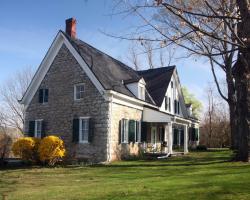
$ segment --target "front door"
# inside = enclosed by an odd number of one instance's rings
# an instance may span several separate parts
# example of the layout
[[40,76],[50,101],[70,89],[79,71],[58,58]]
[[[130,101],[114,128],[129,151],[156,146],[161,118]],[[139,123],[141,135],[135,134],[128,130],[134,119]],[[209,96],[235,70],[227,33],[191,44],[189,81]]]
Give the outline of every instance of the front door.
[[155,127],[151,127],[151,143],[155,144],[157,141],[157,128]]

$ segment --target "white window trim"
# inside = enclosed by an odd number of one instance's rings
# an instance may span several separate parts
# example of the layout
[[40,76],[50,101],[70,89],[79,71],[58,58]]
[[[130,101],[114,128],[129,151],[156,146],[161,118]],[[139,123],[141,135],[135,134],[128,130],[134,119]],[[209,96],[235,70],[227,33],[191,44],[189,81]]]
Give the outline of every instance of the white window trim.
[[42,124],[41,125],[41,131],[40,129],[41,134],[40,137],[38,137],[37,128],[37,123],[40,122],[42,123],[43,120],[44,119],[39,119],[35,120],[35,126],[34,137],[38,138],[41,138],[42,134]]
[[[129,144],[129,121],[131,120],[135,121],[135,134],[134,139],[135,139],[134,143],[141,143],[141,121],[139,120],[130,119],[126,118],[122,118],[121,121],[123,120],[127,120],[128,122],[128,124],[126,136],[126,141],[122,141],[122,135],[120,136],[121,138],[121,143],[124,144]],[[139,130],[138,128],[139,133],[138,136],[139,134],[138,142],[137,139],[137,134],[136,136],[137,128],[137,122],[139,122]],[[123,134],[123,126],[121,126],[121,134]]]
[[145,86],[141,84],[138,84],[138,98],[144,101],[145,101]]
[[74,100],[77,101],[81,100],[83,98],[77,99],[76,96],[76,90],[77,86],[83,86],[84,87],[84,91],[82,92],[85,92],[85,84],[83,83],[77,83],[79,84],[75,84],[74,87]]
[[[129,141],[129,134],[128,136],[129,126],[129,119],[127,118],[123,118],[120,120],[124,121],[122,120],[127,120],[128,124],[127,125],[127,133],[124,137],[124,139],[126,135],[126,141],[125,138],[123,142],[122,140],[122,135],[121,136],[121,143],[124,144],[128,144],[129,143],[128,139]],[[121,130],[121,134],[123,134],[124,134],[123,129],[123,125],[124,125],[122,122]]]
[[79,143],[84,144],[88,144],[89,142],[89,137],[88,140],[82,140],[81,136],[82,136],[81,132],[82,128],[82,122],[81,124],[82,120],[84,120],[88,119],[88,133],[90,130],[89,131],[90,126],[89,128],[90,123],[89,125],[90,120],[89,122],[90,117],[79,117]]

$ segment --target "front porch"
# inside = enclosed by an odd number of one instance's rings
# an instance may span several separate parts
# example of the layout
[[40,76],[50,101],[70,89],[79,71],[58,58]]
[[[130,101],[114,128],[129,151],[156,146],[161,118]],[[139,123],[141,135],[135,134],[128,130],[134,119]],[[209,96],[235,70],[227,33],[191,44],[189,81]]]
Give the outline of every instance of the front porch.
[[188,124],[185,120],[179,119],[177,120],[171,116],[166,113],[161,112],[147,108],[144,110],[143,121],[141,125],[141,138],[142,146],[144,153],[161,154],[188,153]]
[[169,154],[184,153],[188,153],[188,136],[187,125],[183,125],[177,124],[170,122],[171,123],[166,123],[158,122],[160,123],[152,122],[143,122],[142,125],[141,140],[142,138],[142,146],[144,153],[162,154],[166,154],[171,153]]

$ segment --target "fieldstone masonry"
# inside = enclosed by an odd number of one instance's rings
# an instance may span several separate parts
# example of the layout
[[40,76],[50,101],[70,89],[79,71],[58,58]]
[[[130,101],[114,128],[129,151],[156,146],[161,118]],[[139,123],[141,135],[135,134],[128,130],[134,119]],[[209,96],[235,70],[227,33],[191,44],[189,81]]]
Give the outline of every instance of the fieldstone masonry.
[[[73,56],[64,44],[55,58],[48,72],[40,85],[39,89],[44,88],[49,89],[49,98],[48,103],[42,104],[38,102],[38,90],[26,110],[25,121],[25,131],[28,132],[28,125],[30,120],[43,119],[46,125],[45,130],[46,135],[56,135],[62,138],[65,143],[68,158],[75,158],[88,159],[94,162],[107,161],[107,135],[109,131],[109,109],[110,103],[106,101],[95,87]],[[72,129],[73,119],[79,117],[84,117],[86,116],[93,118],[94,124],[94,133],[93,142],[86,144],[77,144],[72,142]],[[74,85],[80,83],[84,83],[85,89],[83,99],[76,101],[74,99]]]
[[128,157],[130,155],[138,155],[140,149],[140,144],[137,143],[123,144],[119,142],[119,124],[120,120],[124,118],[139,121],[141,121],[142,117],[142,111],[137,109],[113,103],[112,106],[112,112],[111,133],[111,160],[117,160]]

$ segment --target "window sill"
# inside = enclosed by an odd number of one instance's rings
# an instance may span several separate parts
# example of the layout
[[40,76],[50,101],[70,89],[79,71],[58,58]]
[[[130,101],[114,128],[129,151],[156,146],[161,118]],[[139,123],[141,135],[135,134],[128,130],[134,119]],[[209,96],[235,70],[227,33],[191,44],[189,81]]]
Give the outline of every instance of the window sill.
[[78,102],[84,99],[85,98],[80,98],[82,99],[74,99],[75,102]]
[[79,144],[89,144],[89,142],[87,141],[79,141]]
[[48,105],[48,102],[43,102],[45,103],[38,103],[41,105]]

